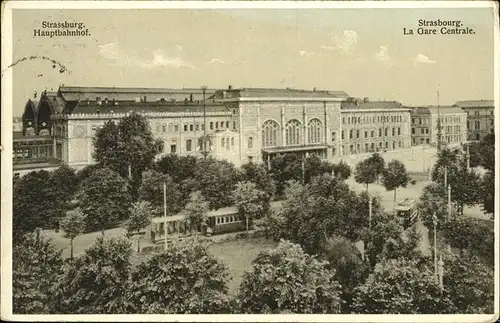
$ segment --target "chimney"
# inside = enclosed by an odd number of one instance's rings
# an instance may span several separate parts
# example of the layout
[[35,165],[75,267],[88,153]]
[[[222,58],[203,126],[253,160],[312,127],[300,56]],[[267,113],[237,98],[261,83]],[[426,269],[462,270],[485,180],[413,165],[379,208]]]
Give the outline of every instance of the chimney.
[[314,87],[313,90],[313,92],[316,92],[316,87]]
[[147,102],[147,97],[145,96],[144,95],[143,102]]
[[193,102],[193,94],[190,94],[190,102]]
[[232,90],[232,85],[229,85],[228,88],[228,90]]

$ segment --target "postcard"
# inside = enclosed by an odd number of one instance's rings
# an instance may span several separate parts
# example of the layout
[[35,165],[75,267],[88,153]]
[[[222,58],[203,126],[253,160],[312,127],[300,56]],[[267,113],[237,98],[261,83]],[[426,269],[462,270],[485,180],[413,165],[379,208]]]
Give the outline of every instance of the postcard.
[[499,7],[495,1],[235,1],[13,1],[2,3],[1,233],[2,243],[1,317],[10,321],[37,321],[378,322],[493,322],[499,318],[498,182],[499,68]]

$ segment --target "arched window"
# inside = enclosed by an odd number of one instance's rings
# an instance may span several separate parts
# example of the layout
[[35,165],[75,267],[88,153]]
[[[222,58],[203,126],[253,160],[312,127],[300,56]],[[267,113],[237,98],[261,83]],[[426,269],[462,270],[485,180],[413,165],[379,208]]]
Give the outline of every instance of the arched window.
[[278,146],[279,138],[280,138],[279,133],[279,128],[280,128],[277,122],[272,120],[268,120],[263,123],[262,130],[262,144],[263,148],[271,147],[275,147]]
[[286,129],[286,144],[289,145],[297,145],[301,143],[301,139],[302,135],[301,130],[301,124],[298,120],[294,119],[287,122],[285,129]]
[[309,121],[308,126],[308,141],[310,144],[319,143],[321,142],[321,132],[322,134],[321,127],[321,121],[317,119],[313,119]]

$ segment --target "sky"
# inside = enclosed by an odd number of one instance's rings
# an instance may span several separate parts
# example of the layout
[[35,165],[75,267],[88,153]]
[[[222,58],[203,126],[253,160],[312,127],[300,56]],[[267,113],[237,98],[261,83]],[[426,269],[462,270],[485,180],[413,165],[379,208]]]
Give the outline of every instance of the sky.
[[[23,61],[13,67],[13,116],[21,116],[27,100],[44,90],[56,90],[60,85],[73,86],[97,86],[175,88],[208,86],[209,88],[268,87],[278,88],[325,89],[346,92],[353,97],[368,97],[372,100],[395,100],[407,105],[436,104],[438,88],[440,93],[440,104],[452,104],[459,100],[485,99],[492,100],[494,95],[493,44],[494,11],[486,8],[466,9],[279,9],[197,10],[190,9],[120,10],[13,10],[13,61],[29,56],[45,56],[58,62],[67,68],[63,73],[49,61],[38,59]],[[419,19],[461,20],[463,24],[475,30],[475,35],[403,35],[403,28],[416,30]],[[89,29],[90,37],[34,37],[34,29],[41,29],[42,21],[57,22],[81,22]]]

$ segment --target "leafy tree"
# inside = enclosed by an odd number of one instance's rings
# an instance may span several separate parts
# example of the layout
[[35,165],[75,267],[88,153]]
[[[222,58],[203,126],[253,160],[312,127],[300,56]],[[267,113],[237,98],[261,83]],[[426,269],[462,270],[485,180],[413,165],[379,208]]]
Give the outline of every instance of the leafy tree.
[[269,208],[269,201],[267,196],[265,192],[258,190],[256,184],[249,182],[241,182],[237,184],[236,189],[234,193],[234,201],[239,213],[245,217],[246,221],[246,225],[247,235],[249,234],[249,219],[256,219],[262,217]]
[[447,195],[444,190],[443,186],[437,183],[431,183],[424,188],[417,204],[417,209],[419,213],[420,218],[426,226],[427,228],[432,229],[433,227],[433,217],[435,213],[438,222],[438,230],[444,222],[447,216]]
[[89,177],[96,171],[102,168],[102,166],[98,164],[90,164],[81,169],[76,172],[76,177],[78,185],[79,186]]
[[433,167],[431,177],[434,182],[444,183],[444,171],[446,167],[448,170],[448,175],[456,168],[459,160],[459,150],[452,150],[447,148],[443,148],[438,153],[438,158],[436,162]]
[[48,181],[49,194],[49,198],[53,203],[53,207],[51,208],[50,227],[58,229],[59,227],[59,222],[62,216],[70,209],[72,200],[77,190],[78,180],[75,173],[75,170],[64,164],[50,173],[50,177]]
[[98,130],[93,140],[94,148],[93,156],[100,165],[111,168],[123,177],[127,177],[130,166],[132,178],[132,190],[133,196],[140,185],[142,172],[153,166],[153,162],[157,153],[158,143],[154,138],[151,131],[148,120],[142,115],[136,113],[132,113],[123,118],[116,124],[112,121],[108,121],[102,128]]
[[25,233],[34,231],[37,228],[50,228],[51,210],[54,208],[53,201],[50,197],[50,190],[47,184],[50,177],[50,173],[46,171],[42,170],[28,173],[16,181],[13,190],[13,227],[14,239],[20,237]]
[[495,135],[493,134],[487,134],[483,139],[480,144],[481,164],[486,169],[494,172],[495,168]]
[[334,176],[339,177],[342,179],[347,180],[351,175],[351,167],[346,163],[342,161],[338,162],[340,163],[334,165],[333,168]]
[[362,235],[365,246],[365,253],[371,266],[374,267],[377,263],[386,259],[397,259],[401,257],[409,259],[420,259],[422,255],[418,248],[419,242],[421,238],[414,226],[405,231],[401,223],[398,218],[391,214],[382,212],[373,214],[372,225],[371,229],[366,229]]
[[394,190],[394,202],[396,202],[396,192],[397,188],[402,187],[406,187],[410,180],[410,178],[407,172],[404,164],[397,160],[392,160],[382,172],[383,178],[383,184],[387,191]]
[[140,252],[140,230],[146,227],[151,223],[152,215],[151,204],[147,201],[138,201],[133,203],[129,211],[130,216],[126,224],[127,232],[129,236],[135,233],[137,236],[137,252]]
[[228,285],[229,269],[208,251],[206,243],[202,239],[193,241],[186,239],[186,241],[179,242],[161,253],[154,255],[136,267],[131,276],[131,284],[128,291],[128,313],[161,314],[185,314],[194,313],[212,314],[225,313],[229,312]]
[[468,170],[465,164],[462,162],[460,166],[455,173],[454,171],[449,178],[449,183],[451,187],[451,199],[456,206],[458,214],[463,215],[463,210],[465,205],[476,205],[479,201],[479,196],[481,189],[481,179],[477,173],[472,169]]
[[185,204],[181,196],[179,185],[175,183],[170,175],[163,174],[153,170],[148,170],[143,175],[143,180],[138,192],[140,199],[151,203],[152,212],[156,216],[163,216],[164,200],[164,182],[166,185],[166,203],[167,215],[172,215],[181,211]]
[[85,217],[83,213],[80,208],[76,208],[76,209],[68,211],[66,216],[62,219],[60,224],[63,231],[65,232],[64,237],[70,240],[70,258],[73,259],[73,242],[76,237],[84,232],[86,224]]
[[470,314],[494,313],[494,275],[493,268],[484,265],[478,257],[466,250],[462,250],[458,253],[443,253],[443,267],[444,269],[443,282],[444,287],[448,290],[451,299],[457,308],[459,313]]
[[198,227],[206,224],[207,215],[209,208],[208,203],[203,196],[200,191],[196,191],[191,193],[189,201],[185,208],[186,218],[191,228],[194,227],[195,231],[195,235],[197,235]]
[[249,313],[284,313],[284,312],[301,314],[306,313],[340,313],[340,301],[341,285],[334,279],[335,274],[334,270],[328,270],[327,263],[305,253],[299,246],[283,240],[277,248],[265,252],[261,252],[253,262],[252,268],[244,275],[237,298],[242,312]]
[[371,165],[376,175],[377,180],[378,182],[379,178],[383,173],[385,166],[385,162],[383,158],[380,154],[376,153],[373,153],[368,159],[367,163]]
[[285,154],[283,155],[277,155],[271,159],[271,166],[270,173],[276,185],[276,194],[280,197],[284,192],[286,187],[286,183],[291,180],[298,181],[302,180],[302,160],[300,156],[296,154]]
[[375,166],[371,163],[369,159],[366,159],[356,164],[355,171],[355,175],[354,177],[356,182],[361,184],[365,184],[366,185],[366,189],[368,192],[368,185],[375,182],[377,179],[377,171]]
[[399,259],[391,259],[378,264],[363,284],[355,288],[355,295],[353,303],[353,309],[355,313],[372,314],[447,314],[454,313],[456,309],[453,304],[447,291],[440,288],[431,269],[425,266],[420,265],[417,260]]
[[490,214],[492,220],[494,219],[495,203],[495,175],[493,171],[489,171],[482,177],[482,185],[481,196],[482,208],[485,213]]
[[309,183],[313,177],[324,174],[325,173],[332,174],[334,169],[334,165],[325,160],[321,160],[316,154],[312,154],[305,159],[304,164],[304,179],[306,183]]
[[491,265],[494,263],[494,229],[489,222],[477,219],[466,217],[460,217],[455,219],[450,219],[443,223],[442,229],[446,242],[455,248],[462,249],[466,249],[475,254],[481,257],[482,260]]
[[156,162],[156,170],[164,174],[167,174],[172,177],[175,183],[180,183],[185,180],[195,178],[195,174],[197,167],[198,159],[193,156],[180,156],[176,154],[172,153],[164,156]]
[[234,165],[227,161],[223,160],[218,160],[210,158],[198,160],[198,167],[195,174],[198,183],[197,188],[209,203],[209,207],[213,210],[232,205],[232,195],[237,183],[240,179],[239,174]]
[[251,162],[241,165],[242,176],[241,180],[250,182],[255,183],[256,187],[261,191],[265,192],[268,200],[270,201],[274,196],[276,191],[276,187],[271,175],[263,164],[258,164]]
[[363,261],[361,253],[354,244],[348,238],[336,235],[327,239],[324,248],[325,259],[329,262],[331,268],[335,269],[335,277],[338,280],[342,287],[342,297],[343,301],[342,306],[342,313],[350,313],[350,309],[352,302],[354,288],[362,283],[368,277],[370,267]]
[[87,229],[94,230],[101,230],[103,234],[106,227],[110,224],[116,221],[128,218],[128,210],[131,200],[130,194],[127,188],[127,182],[114,171],[108,168],[104,168],[95,171],[82,183],[81,190],[78,195],[79,206],[86,216]]
[[131,245],[128,240],[116,238],[104,239],[104,237],[98,237],[94,245],[88,248],[83,255],[76,257],[73,261],[66,264],[63,274],[59,278],[54,289],[53,307],[56,313],[67,314],[118,314],[123,312],[128,288],[128,281],[130,270]]
[[13,314],[48,314],[52,312],[49,303],[50,293],[49,289],[58,279],[63,261],[61,255],[62,252],[56,248],[51,240],[42,237],[39,230],[25,235],[13,244],[12,255],[12,290]]

